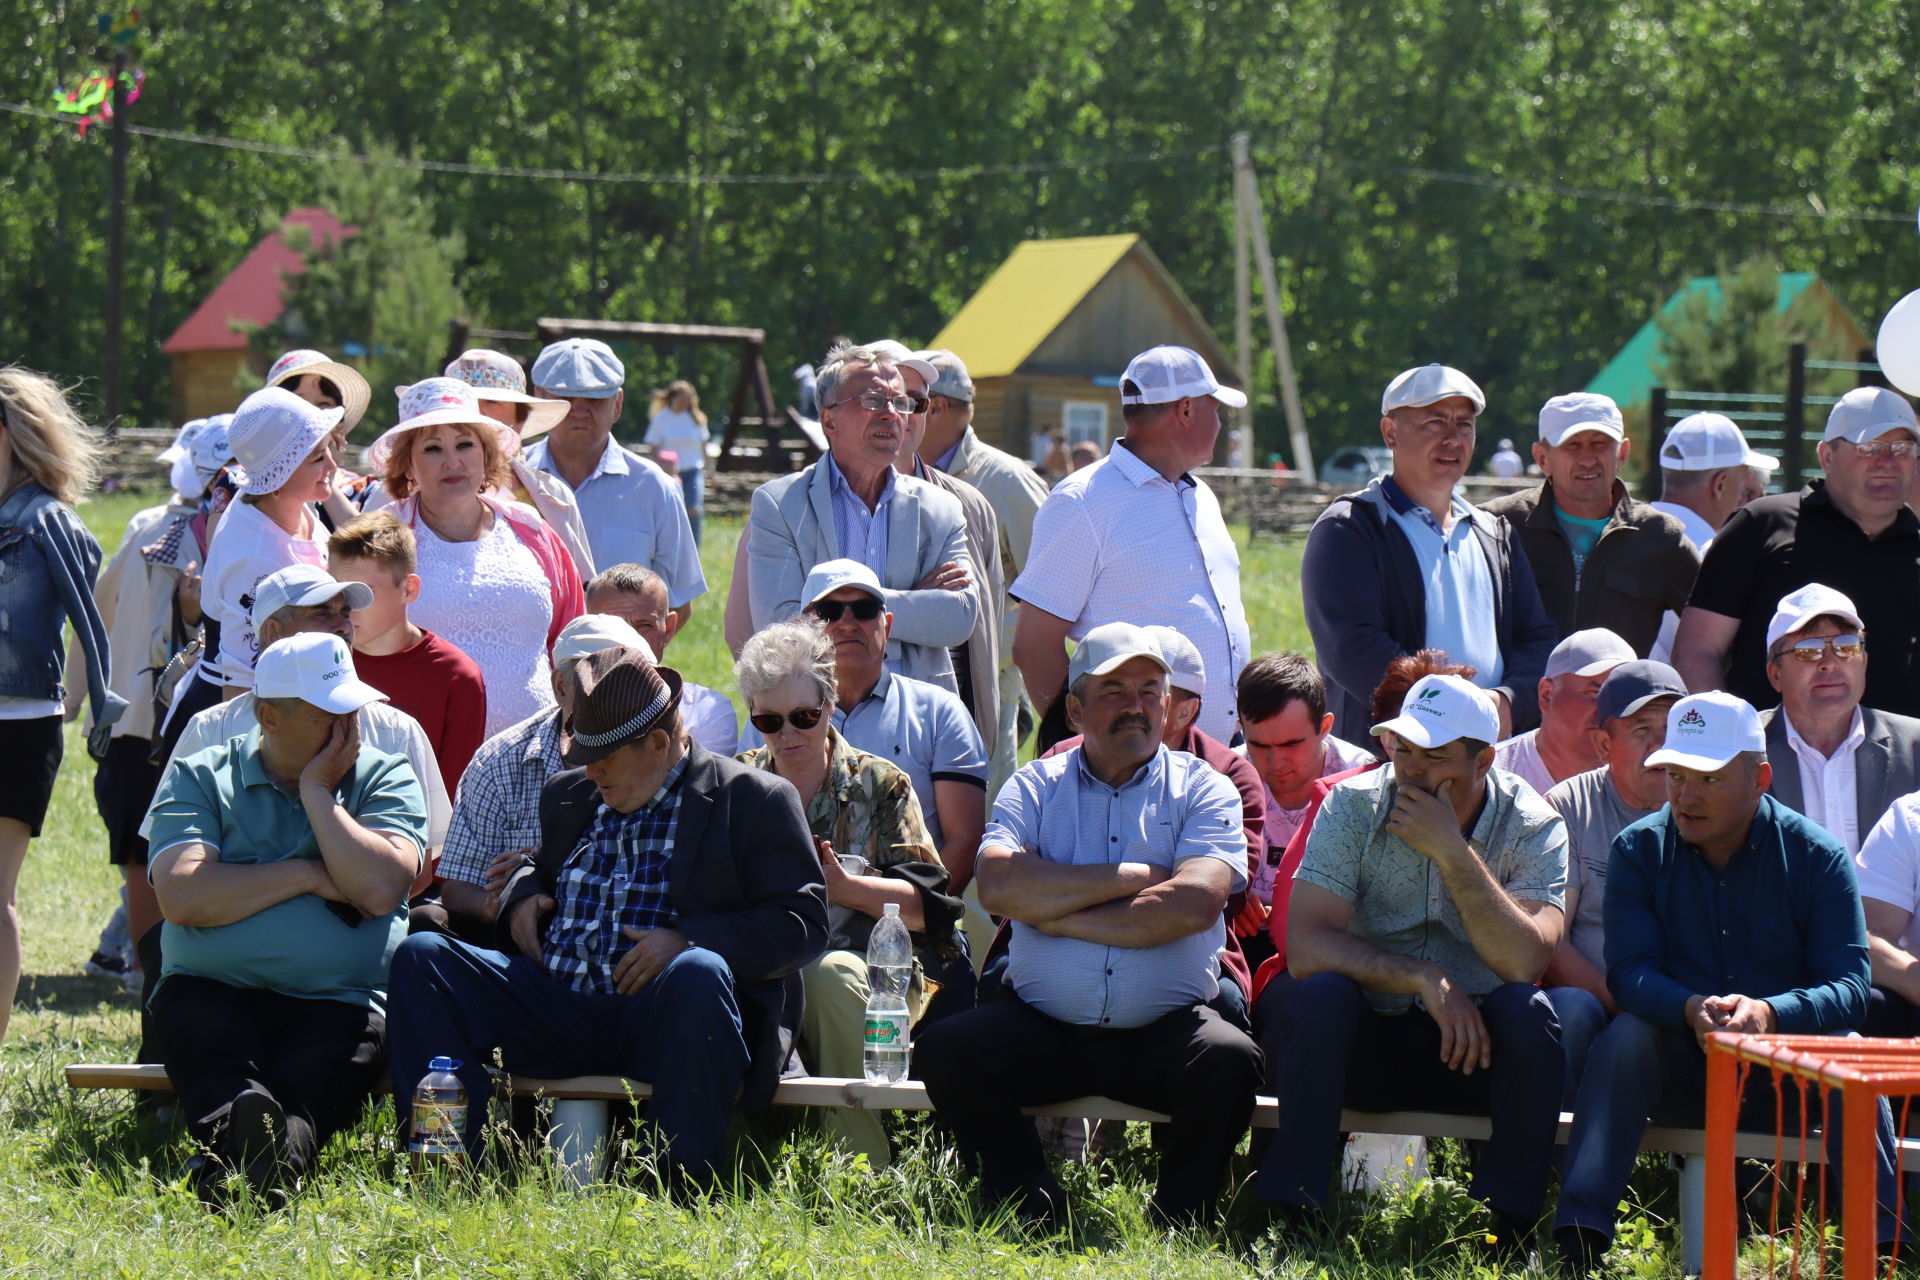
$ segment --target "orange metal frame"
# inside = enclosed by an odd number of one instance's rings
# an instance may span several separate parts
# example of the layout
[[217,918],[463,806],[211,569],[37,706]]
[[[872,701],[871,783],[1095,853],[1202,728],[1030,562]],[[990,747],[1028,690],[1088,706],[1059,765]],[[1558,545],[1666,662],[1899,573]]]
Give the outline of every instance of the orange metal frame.
[[[1803,1035],[1745,1035],[1717,1032],[1709,1034],[1706,1110],[1706,1201],[1702,1260],[1704,1280],[1734,1280],[1738,1230],[1735,1183],[1735,1141],[1743,1089],[1748,1073],[1757,1066],[1797,1079],[1822,1100],[1834,1089],[1844,1097],[1842,1230],[1845,1240],[1843,1280],[1871,1280],[1876,1274],[1876,1178],[1875,1131],[1879,1098],[1920,1096],[1920,1041]],[[1825,1214],[1825,1177],[1819,1187],[1820,1213]],[[1802,1133],[1798,1159],[1804,1163],[1807,1138]]]

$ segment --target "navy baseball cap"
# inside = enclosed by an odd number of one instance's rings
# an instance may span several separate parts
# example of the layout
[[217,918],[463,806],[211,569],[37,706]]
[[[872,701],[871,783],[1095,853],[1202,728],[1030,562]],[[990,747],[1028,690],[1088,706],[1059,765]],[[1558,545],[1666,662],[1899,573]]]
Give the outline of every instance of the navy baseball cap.
[[1596,722],[1603,724],[1608,720],[1632,715],[1658,697],[1687,697],[1689,692],[1678,672],[1667,664],[1650,660],[1635,660],[1617,665],[1609,672],[1596,697]]

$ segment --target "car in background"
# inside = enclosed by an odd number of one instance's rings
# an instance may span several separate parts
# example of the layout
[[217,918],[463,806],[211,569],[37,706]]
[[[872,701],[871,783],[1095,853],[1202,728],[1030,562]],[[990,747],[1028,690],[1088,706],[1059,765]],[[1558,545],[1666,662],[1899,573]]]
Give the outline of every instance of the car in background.
[[1343,492],[1363,488],[1374,478],[1388,474],[1392,468],[1392,455],[1385,446],[1344,446],[1334,451],[1316,470],[1318,480]]

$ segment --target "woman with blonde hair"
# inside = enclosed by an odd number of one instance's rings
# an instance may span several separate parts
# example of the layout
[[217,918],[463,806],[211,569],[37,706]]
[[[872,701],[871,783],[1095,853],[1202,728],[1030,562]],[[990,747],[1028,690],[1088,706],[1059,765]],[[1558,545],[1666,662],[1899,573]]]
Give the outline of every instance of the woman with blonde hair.
[[692,533],[697,546],[701,538],[704,501],[704,474],[707,442],[710,438],[706,416],[701,409],[697,392],[688,381],[676,380],[653,396],[649,423],[643,442],[656,452],[671,451],[677,455],[677,467]]
[[111,725],[126,710],[126,700],[109,688],[108,635],[92,596],[101,563],[101,548],[72,508],[97,480],[100,446],[95,431],[80,419],[52,380],[14,365],[0,368],[0,621],[0,757],[0,950],[0,1040],[4,1038],[20,976],[21,943],[17,903],[18,879],[31,838],[40,835],[63,753],[63,624],[70,620],[84,656],[91,711],[101,749]]
[[[972,986],[973,972],[958,925],[963,905],[952,893],[908,776],[891,761],[852,748],[832,725],[837,683],[834,645],[817,619],[804,617],[770,625],[746,641],[735,668],[739,689],[765,745],[737,757],[743,762],[775,773],[797,788],[818,849],[830,908],[827,953],[801,970],[805,993],[801,1056],[814,1073],[831,1076],[858,1076],[862,1069],[861,1031],[869,989],[865,953],[870,931],[888,903],[896,903],[913,941],[916,962],[907,1002],[915,1019],[923,1014],[933,986]],[[865,1111],[842,1110],[827,1116],[828,1129],[843,1146],[865,1154],[877,1169],[890,1159],[886,1138],[877,1118]]]
[[415,532],[420,593],[409,609],[410,620],[460,649],[480,667],[487,693],[487,737],[553,706],[549,652],[561,629],[584,611],[582,581],[563,541],[532,507],[499,496],[510,482],[510,460],[519,446],[518,430],[485,414],[474,387],[459,378],[436,377],[400,390],[400,421],[367,449],[368,465],[382,475],[396,517]]

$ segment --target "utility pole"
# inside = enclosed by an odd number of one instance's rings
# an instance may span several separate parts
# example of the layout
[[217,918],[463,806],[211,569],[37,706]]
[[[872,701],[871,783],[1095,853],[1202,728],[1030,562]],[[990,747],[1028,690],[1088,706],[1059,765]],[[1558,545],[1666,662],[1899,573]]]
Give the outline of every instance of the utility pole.
[[122,349],[123,333],[127,175],[130,141],[127,116],[128,108],[123,78],[128,62],[128,52],[123,48],[114,55],[111,91],[113,110],[109,183],[105,317],[105,333],[102,352],[102,375],[104,395],[104,416],[109,430],[116,430],[123,403]]
[[1247,135],[1243,133],[1234,137],[1235,178],[1234,183],[1235,286],[1236,314],[1235,329],[1237,370],[1246,381],[1250,404],[1238,432],[1241,443],[1241,455],[1248,467],[1257,467],[1252,407],[1253,377],[1251,299],[1251,212],[1244,197],[1244,183],[1239,179],[1243,164],[1248,164],[1245,144]]
[[1239,132],[1233,139],[1237,205],[1244,210],[1260,281],[1270,340],[1294,454],[1294,470],[1311,483],[1316,477],[1310,444],[1306,432],[1273,260],[1251,160],[1248,134]]

